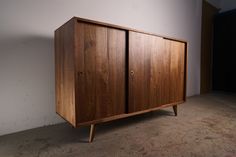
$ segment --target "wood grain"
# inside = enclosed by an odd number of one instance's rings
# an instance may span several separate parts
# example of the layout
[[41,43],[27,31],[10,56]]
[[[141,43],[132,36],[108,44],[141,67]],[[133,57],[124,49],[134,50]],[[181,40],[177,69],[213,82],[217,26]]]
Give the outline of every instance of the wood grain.
[[84,122],[116,115],[121,114],[125,112],[125,31],[118,30],[85,23],[77,23],[76,28],[77,33],[76,42],[76,59],[77,79],[76,91],[78,97],[76,102],[77,108],[77,116],[78,122]]
[[186,98],[187,60],[187,43],[179,40],[165,37],[161,37],[157,35],[123,27],[77,18],[73,18],[55,31],[55,53],[56,75],[56,112],[69,122],[75,127],[83,125],[99,123],[153,111],[166,107],[176,105],[184,102]]
[[144,110],[150,108],[149,90],[150,86],[150,79],[149,81],[150,75],[150,56],[149,45],[147,45],[149,41],[149,35],[147,35],[140,33],[129,31],[129,100],[128,109],[129,113]]
[[154,36],[152,37],[150,42],[149,40],[151,51],[150,50],[151,56],[151,68],[150,66],[151,72],[151,81],[150,85],[151,93],[150,91],[151,101],[151,107],[161,106],[162,105],[170,103],[170,76],[170,52],[166,50],[164,45],[166,41],[162,38],[158,38]]
[[56,112],[69,122],[74,126],[76,126],[75,111],[75,91],[74,60],[74,45],[73,47],[74,39],[74,30],[73,32],[74,22],[70,21],[67,25],[63,26],[60,30],[55,31],[55,63],[56,93]]
[[185,44],[180,42],[169,40],[165,40],[165,44],[166,50],[167,51],[170,53],[170,87],[170,102],[176,102],[181,101],[185,99],[185,88],[184,90],[185,84],[185,65],[186,67],[185,60]]
[[170,52],[165,50],[164,43],[165,45],[164,39],[159,37],[140,33],[134,32],[129,32],[129,66],[130,76],[129,83],[130,81],[129,92],[129,112],[134,112],[142,110],[156,107],[162,105],[170,103],[170,82],[169,84],[170,78]]

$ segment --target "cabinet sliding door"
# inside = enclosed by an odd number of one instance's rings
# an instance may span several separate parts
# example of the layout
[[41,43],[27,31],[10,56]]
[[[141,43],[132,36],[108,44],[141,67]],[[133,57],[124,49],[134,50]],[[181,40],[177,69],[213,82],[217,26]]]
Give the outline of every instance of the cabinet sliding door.
[[88,23],[79,22],[76,26],[75,47],[76,51],[75,55],[76,65],[76,101],[77,117],[78,123],[86,122],[90,121],[104,118],[125,113],[125,66],[126,36],[126,32],[122,30],[110,28]]
[[169,103],[170,85],[169,83],[170,79],[170,52],[165,50],[165,41],[163,38],[151,35],[130,31],[129,34],[129,102],[128,106],[129,112],[134,112],[148,109],[153,108]]
[[186,65],[185,59],[186,55],[185,50],[185,43],[180,42],[171,40],[165,40],[165,46],[166,52],[170,54],[170,89],[171,87],[170,94],[170,101],[171,103],[184,101],[185,97],[185,63]]

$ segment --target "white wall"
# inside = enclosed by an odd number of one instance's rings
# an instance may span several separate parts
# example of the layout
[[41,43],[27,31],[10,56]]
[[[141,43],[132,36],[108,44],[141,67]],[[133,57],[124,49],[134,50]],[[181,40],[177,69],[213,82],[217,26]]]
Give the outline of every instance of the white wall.
[[188,61],[188,75],[187,90],[188,96],[199,94],[200,88],[200,46],[201,24],[201,1],[197,0],[98,0],[50,0],[1,0],[0,3],[0,135],[11,133],[23,130],[61,122],[64,121],[55,114],[54,99],[55,94],[54,85],[54,64],[53,31],[72,17],[77,16],[115,24],[134,28],[146,31],[178,38],[184,39],[189,42]]

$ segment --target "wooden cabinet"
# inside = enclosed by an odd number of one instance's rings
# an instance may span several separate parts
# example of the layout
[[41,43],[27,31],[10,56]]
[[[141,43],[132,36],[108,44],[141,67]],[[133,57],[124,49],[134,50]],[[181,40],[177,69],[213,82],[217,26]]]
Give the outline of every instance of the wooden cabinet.
[[57,113],[74,126],[88,125],[92,124],[91,131],[93,135],[94,124],[148,112],[163,108],[169,106],[174,106],[175,115],[177,112],[177,105],[185,101],[186,85],[186,67],[187,53],[186,51],[187,43],[184,41],[143,32],[132,29],[104,23],[74,17],[55,31],[55,47],[56,81],[56,109]]

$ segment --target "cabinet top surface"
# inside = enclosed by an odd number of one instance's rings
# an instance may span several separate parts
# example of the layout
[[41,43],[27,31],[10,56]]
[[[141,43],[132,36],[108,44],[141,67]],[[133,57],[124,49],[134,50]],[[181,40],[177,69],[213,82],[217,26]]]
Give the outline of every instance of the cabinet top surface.
[[[67,23],[71,21],[80,22],[84,22],[98,25],[103,26],[119,29],[128,31],[132,31],[146,34],[151,35],[153,35],[164,38],[164,39],[177,41],[186,43],[187,45],[187,41],[185,40],[174,38],[166,36],[161,35],[148,32],[142,31],[135,29],[127,27],[125,27],[113,24],[102,22],[97,21],[83,18],[77,17],[72,17],[71,19],[62,25],[62,26],[67,24]],[[57,28],[60,29],[60,28],[61,27]]]

